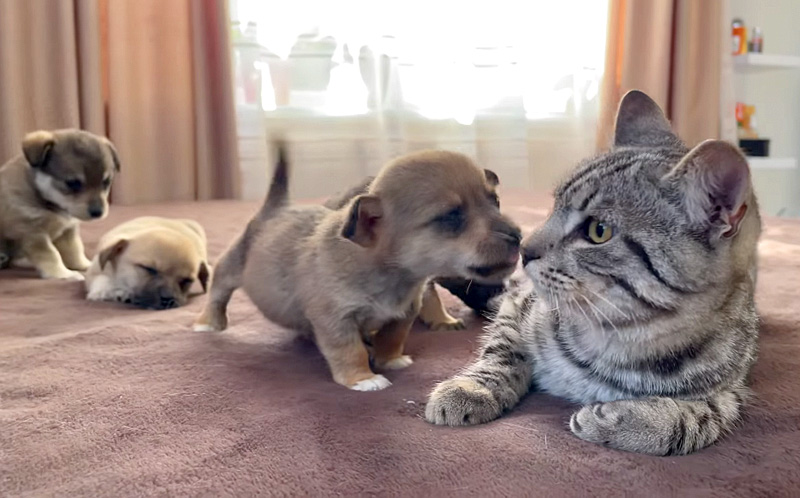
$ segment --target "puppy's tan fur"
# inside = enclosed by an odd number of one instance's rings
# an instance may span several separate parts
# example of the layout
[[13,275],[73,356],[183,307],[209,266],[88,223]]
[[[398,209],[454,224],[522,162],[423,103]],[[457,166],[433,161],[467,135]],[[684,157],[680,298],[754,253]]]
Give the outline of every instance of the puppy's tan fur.
[[486,173],[462,154],[440,151],[426,151],[402,157],[386,165],[365,194],[356,196],[341,209],[333,210],[320,206],[286,207],[287,164],[280,160],[264,207],[218,263],[207,305],[195,324],[195,331],[219,331],[227,327],[226,307],[233,291],[241,286],[266,317],[281,325],[312,336],[329,364],[335,382],[356,390],[377,390],[391,385],[386,378],[370,370],[369,353],[378,369],[404,368],[413,362],[403,353],[406,336],[419,311],[422,292],[432,276],[456,276],[484,281],[500,281],[514,269],[520,238],[519,228],[498,211]]
[[82,272],[90,266],[79,233],[79,220],[99,219],[105,217],[108,211],[108,195],[112,179],[121,166],[116,151],[108,139],[81,130],[67,129],[54,131],[39,131],[28,134],[22,142],[23,153],[12,159],[0,169],[0,268],[26,260],[35,267],[43,278],[83,280]]
[[[432,330],[459,330],[465,327],[464,321],[451,316],[443,305],[433,280],[431,280],[425,287],[423,294],[418,319]],[[370,184],[374,181],[375,177],[367,177],[343,193],[327,200],[323,206],[333,210],[342,209],[357,196],[368,193]],[[486,170],[487,186],[491,195],[497,196],[497,188],[500,179],[492,171]]]
[[207,263],[206,236],[202,227],[196,221],[185,219],[170,219],[158,217],[140,217],[119,225],[105,234],[100,240],[97,253],[86,275],[87,299],[98,301],[116,301],[152,309],[163,309],[181,306],[187,302],[192,287],[199,283],[205,292],[210,275]]

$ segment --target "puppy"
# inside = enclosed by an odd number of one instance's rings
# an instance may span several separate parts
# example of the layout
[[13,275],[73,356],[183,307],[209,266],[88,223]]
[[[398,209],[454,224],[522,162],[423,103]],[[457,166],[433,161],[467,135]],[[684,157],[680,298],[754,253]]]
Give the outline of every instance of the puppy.
[[219,331],[227,327],[226,307],[233,291],[240,286],[268,319],[314,338],[330,368],[334,381],[353,390],[380,390],[391,384],[384,376],[375,374],[370,367],[370,355],[376,369],[402,369],[413,362],[403,351],[408,332],[420,309],[422,292],[432,276],[454,276],[488,282],[500,282],[515,269],[521,234],[518,227],[499,212],[490,179],[493,175],[478,168],[468,157],[453,152],[429,151],[406,155],[386,165],[365,194],[358,195],[337,211],[320,206],[287,207],[288,167],[281,151],[268,196],[261,210],[219,261],[205,309],[194,324],[197,331]]
[[108,139],[75,128],[53,131],[38,131],[27,134],[22,143],[22,154],[12,159],[0,168],[0,268],[26,260],[35,267],[42,278],[84,280],[82,272],[91,264],[84,254],[84,247],[79,234],[79,221],[105,218],[108,211],[108,195],[114,176],[120,169],[120,163],[116,150]]
[[[463,302],[477,313],[484,316],[489,316],[493,310],[492,301],[505,291],[505,283],[495,283],[491,284],[476,282],[471,278],[438,278],[430,281],[425,288],[422,300],[422,305],[419,316],[420,320],[432,330],[456,330],[465,328],[464,322],[451,316],[443,306],[434,284],[440,285]],[[356,196],[367,192],[375,177],[368,177],[342,194],[332,197],[323,205],[331,209],[341,209]],[[497,205],[499,209],[499,199],[496,189],[499,184],[499,178],[492,172],[487,170],[487,183],[493,195],[497,196]]]
[[87,299],[95,301],[115,301],[149,309],[167,309],[185,305],[194,283],[198,281],[205,293],[211,273],[207,264],[206,236],[202,227],[193,220],[152,217],[140,217],[119,225],[105,234],[99,242],[98,251],[86,275]]

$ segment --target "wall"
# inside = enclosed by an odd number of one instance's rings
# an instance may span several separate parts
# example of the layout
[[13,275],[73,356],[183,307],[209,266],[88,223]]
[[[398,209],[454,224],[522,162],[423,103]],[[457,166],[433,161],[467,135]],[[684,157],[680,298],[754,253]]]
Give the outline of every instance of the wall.
[[[774,157],[789,157],[800,158],[800,69],[786,69],[759,73],[747,74],[735,72],[735,88],[737,100],[756,106],[756,115],[758,131],[761,136],[770,139],[770,155]],[[764,40],[764,53],[800,56],[800,0],[774,0],[764,1],[742,0],[731,0],[730,11],[733,17],[741,17],[748,29],[748,35],[753,26],[762,28]],[[796,170],[758,172],[754,169],[754,180],[766,214],[778,214],[783,208],[782,215],[800,215],[800,173]]]

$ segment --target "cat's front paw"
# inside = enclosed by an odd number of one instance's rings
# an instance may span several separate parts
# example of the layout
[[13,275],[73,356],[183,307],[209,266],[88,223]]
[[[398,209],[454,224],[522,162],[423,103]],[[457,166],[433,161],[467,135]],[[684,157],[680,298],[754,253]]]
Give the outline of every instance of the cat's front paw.
[[666,410],[656,405],[656,401],[651,402],[632,400],[623,400],[605,403],[597,403],[583,407],[571,416],[570,427],[572,433],[583,440],[604,446],[621,450],[656,455],[664,455],[668,448],[665,444],[681,442],[670,440],[674,425]]
[[431,392],[426,408],[425,416],[428,422],[439,425],[459,426],[464,425],[474,425],[487,422],[498,418],[501,414],[501,408],[489,389],[468,378],[454,378],[441,383]]
[[578,437],[586,441],[607,446],[613,446],[613,442],[619,437],[620,415],[612,403],[596,403],[583,407],[571,416],[569,425],[572,433]]

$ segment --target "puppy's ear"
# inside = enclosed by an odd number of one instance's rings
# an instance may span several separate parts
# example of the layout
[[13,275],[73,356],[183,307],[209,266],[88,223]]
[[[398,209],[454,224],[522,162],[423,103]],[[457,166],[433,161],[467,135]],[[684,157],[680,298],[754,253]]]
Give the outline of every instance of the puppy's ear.
[[109,139],[104,137],[103,141],[109,149],[113,160],[116,172],[119,172],[121,168],[121,163],[119,159],[118,153],[114,145]]
[[200,265],[198,272],[198,279],[200,282],[203,290],[203,294],[207,292],[208,284],[210,276],[210,271],[206,262],[204,260]]
[[23,153],[27,161],[35,168],[40,168],[44,166],[55,143],[55,135],[51,132],[44,130],[39,130],[27,134],[22,141],[22,145]]
[[113,245],[105,249],[99,253],[98,257],[101,270],[103,270],[108,262],[114,262],[125,250],[129,246],[129,241],[126,239],[121,239]]
[[484,169],[484,173],[487,181],[492,187],[497,187],[499,184],[499,177],[492,171],[488,169]]
[[341,232],[342,236],[364,247],[369,247],[373,246],[377,238],[377,234],[381,219],[383,215],[383,208],[380,200],[377,196],[371,195],[361,195],[355,199],[351,205],[347,220]]

